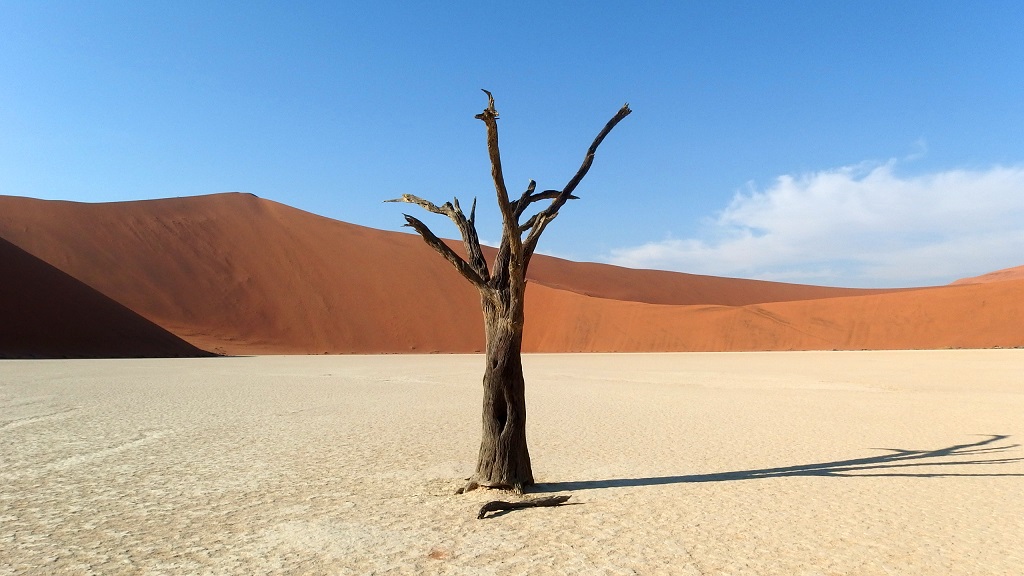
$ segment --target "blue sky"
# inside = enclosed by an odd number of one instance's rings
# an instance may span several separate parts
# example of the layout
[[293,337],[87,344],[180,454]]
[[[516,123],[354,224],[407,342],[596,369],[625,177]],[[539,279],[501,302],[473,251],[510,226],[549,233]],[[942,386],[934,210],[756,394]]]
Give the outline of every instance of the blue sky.
[[[437,202],[479,196],[480,235],[493,241],[500,235],[479,111],[487,104],[480,87],[496,95],[506,179],[515,194],[533,177],[541,188],[559,188],[573,175],[594,135],[624,101],[635,110],[604,143],[588,177],[541,241],[540,251],[567,258],[720,275],[844,286],[903,286],[945,283],[957,278],[1024,263],[1024,5],[1020,1],[950,2],[485,2],[359,3],[331,2],[0,2],[0,194],[96,202],[245,191],[325,216],[376,228],[398,230],[406,207],[381,201],[409,192]],[[423,216],[440,235],[457,236],[444,218]]]

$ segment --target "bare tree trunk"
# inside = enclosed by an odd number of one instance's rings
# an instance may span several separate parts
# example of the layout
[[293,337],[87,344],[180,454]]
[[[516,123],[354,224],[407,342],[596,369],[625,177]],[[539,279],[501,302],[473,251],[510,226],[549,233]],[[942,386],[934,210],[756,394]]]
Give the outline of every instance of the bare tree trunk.
[[[388,201],[416,204],[429,212],[448,216],[460,230],[468,259],[458,254],[419,220],[405,213],[406,224],[415,229],[427,244],[453,265],[460,274],[480,291],[486,334],[486,366],[483,381],[483,432],[476,471],[459,493],[481,486],[510,488],[519,492],[534,483],[526,437],[525,389],[521,358],[526,271],[541,235],[567,201],[578,199],[573,193],[591,167],[598,147],[614,127],[631,112],[627,103],[609,120],[591,144],[578,171],[561,190],[537,190],[533,180],[517,200],[510,199],[502,171],[498,141],[497,113],[491,93],[484,90],[488,97],[488,107],[475,117],[485,122],[492,177],[503,224],[501,241],[491,269],[484,258],[475,225],[475,198],[467,218],[457,199],[439,206],[410,193]],[[550,199],[547,207],[519,222],[533,203]]]
[[471,482],[482,486],[511,488],[521,493],[523,487],[533,485],[534,481],[526,437],[526,414],[525,389],[521,357],[523,318],[523,287],[513,291],[512,303],[497,305],[487,297],[483,298],[486,335],[486,364],[483,382],[482,438],[476,470]]

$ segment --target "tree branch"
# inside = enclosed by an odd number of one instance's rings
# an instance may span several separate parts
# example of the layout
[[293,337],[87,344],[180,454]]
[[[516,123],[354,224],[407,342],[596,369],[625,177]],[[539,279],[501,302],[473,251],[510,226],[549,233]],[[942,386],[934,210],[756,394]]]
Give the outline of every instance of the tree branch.
[[475,271],[473,266],[461,257],[439,238],[422,222],[408,214],[404,214],[408,226],[416,230],[427,244],[453,265],[460,274],[481,290],[489,290],[488,283]]
[[[488,97],[488,105],[476,118],[482,120],[486,126],[488,151],[496,194],[503,221],[503,232],[492,270],[488,270],[475,226],[475,198],[468,218],[463,213],[457,199],[440,206],[410,194],[385,202],[401,202],[415,204],[430,212],[448,216],[460,230],[469,260],[463,259],[433,234],[426,225],[406,214],[407,225],[414,228],[428,244],[455,266],[458,271],[472,283],[488,294],[506,287],[511,278],[523,275],[547,225],[557,217],[559,209],[569,200],[578,199],[573,192],[591,168],[598,147],[619,122],[631,113],[628,103],[623,105],[598,134],[590,146],[579,169],[562,190],[546,190],[536,193],[536,182],[532,180],[518,200],[510,201],[503,176],[498,141],[497,120],[499,116],[495,107],[493,95],[488,90],[482,90]],[[520,225],[519,220],[531,204],[542,200],[551,200],[550,204]],[[528,232],[526,239],[521,236]]]
[[524,261],[528,262],[529,257],[536,248],[540,236],[547,224],[557,216],[558,211],[568,200],[573,198],[572,193],[588,172],[593,162],[596,151],[605,138],[618,123],[632,112],[627,102],[619,110],[606,124],[596,137],[588,149],[585,157],[579,169],[566,185],[554,198],[550,205],[536,215],[534,222],[530,229],[530,233],[524,244]]
[[594,140],[589,148],[582,164],[577,172],[562,191],[561,195],[557,198],[547,210],[550,212],[557,212],[569,197],[588,172],[593,162],[596,151],[605,138],[619,122],[632,112],[627,102],[620,109],[606,124]]
[[388,200],[384,202],[399,202],[415,204],[430,212],[447,216],[455,223],[460,232],[471,265],[477,275],[485,282],[489,279],[488,267],[483,256],[478,234],[475,228],[475,198],[472,207],[470,219],[466,218],[459,205],[457,198],[453,199],[453,203],[446,203],[440,207],[428,201],[411,194],[403,194],[401,198]]
[[502,171],[498,140],[498,132],[497,125],[498,113],[494,106],[494,98],[488,90],[482,90],[488,97],[488,107],[474,117],[485,122],[487,133],[487,144],[491,167],[492,178],[494,182],[498,203],[503,219],[503,236],[502,243],[508,242],[512,255],[516,261],[521,253],[521,239],[518,234],[518,222],[509,199]]
[[434,213],[444,215],[449,215],[447,211],[428,201],[411,194],[403,194],[400,198],[394,199],[384,200],[384,203],[409,203],[418,205],[428,211]]
[[454,208],[454,215],[450,215],[462,234],[463,242],[470,260],[470,263],[481,278],[486,282],[489,278],[489,273],[486,261],[483,255],[481,246],[478,234],[475,228],[475,215],[476,199],[474,198],[469,219],[466,218],[459,205],[457,198],[453,198]]
[[[531,180],[527,189],[517,201],[512,202],[512,206],[514,210],[514,214],[517,220],[532,203],[542,200],[551,199],[555,199],[561,194],[561,190],[548,190],[538,193],[534,193],[536,185],[535,181]],[[530,227],[524,224],[519,226],[521,232]],[[573,200],[579,197],[570,195],[568,199]]]
[[524,242],[524,269],[528,268],[529,263],[538,244],[541,235],[548,224],[558,216],[558,212],[550,213],[542,212],[537,214],[528,222],[533,224],[529,234]]
[[491,277],[489,283],[492,288],[496,290],[500,290],[508,285],[510,275],[511,249],[508,242],[503,239],[498,248],[493,263]]
[[534,192],[537,183],[531,179],[526,189],[517,201],[512,202],[512,207],[517,221],[529,203],[529,199]]

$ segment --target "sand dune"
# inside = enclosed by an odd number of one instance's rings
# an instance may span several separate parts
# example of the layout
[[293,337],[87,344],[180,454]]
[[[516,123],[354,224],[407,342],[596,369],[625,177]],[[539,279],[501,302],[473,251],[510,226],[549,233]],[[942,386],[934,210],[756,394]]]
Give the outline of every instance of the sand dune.
[[597,263],[579,263],[551,257],[538,256],[531,264],[528,276],[533,283],[597,298],[654,304],[740,306],[764,303],[887,293],[897,291],[892,289],[859,289],[826,287],[700,275],[654,270],[632,269]]
[[978,276],[974,277],[959,279],[951,284],[955,285],[984,283],[1011,280],[1024,280],[1024,266],[1019,266],[999,270]]
[[3,264],[4,275],[0,285],[0,315],[3,327],[0,331],[0,358],[43,357],[47,358],[112,357],[164,357],[205,355],[198,349],[93,289],[0,238],[0,260]]
[[227,354],[280,353],[472,351],[482,349],[481,319],[474,290],[433,259],[433,253],[417,238],[403,234],[389,234],[316,216],[245,194],[229,194],[204,197],[108,204],[85,204],[4,199],[0,212],[0,235],[201,348]]
[[[195,346],[221,354],[475,352],[484,347],[477,293],[414,235],[381,231],[324,218],[247,194],[231,193],[197,197],[118,203],[92,204],[0,197],[0,237]],[[538,351],[655,351],[987,347],[1024,345],[1022,283],[1009,282],[898,291],[829,288],[623,268],[537,256],[531,265],[526,348]]]
[[932,288],[878,295],[832,298],[742,306],[670,306],[596,299],[535,285],[529,287],[524,349],[537,352],[645,352],[653,350],[675,350],[696,351],[918,349],[1016,347],[1023,343],[1024,307],[1016,303],[1024,294],[1024,280],[990,285],[963,286],[958,290]]

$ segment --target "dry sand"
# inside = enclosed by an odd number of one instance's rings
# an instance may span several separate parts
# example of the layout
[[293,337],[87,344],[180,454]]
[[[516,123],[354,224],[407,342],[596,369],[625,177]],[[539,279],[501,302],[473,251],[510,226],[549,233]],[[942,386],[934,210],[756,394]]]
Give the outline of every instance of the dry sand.
[[1024,559],[1024,401],[1024,350],[921,352],[814,352],[629,355],[533,355],[526,358],[530,443],[540,490],[573,496],[564,507],[520,510],[477,521],[476,508],[501,493],[451,494],[473,465],[478,441],[481,356],[268,357],[154,360],[10,361],[0,363],[0,574],[1021,574]]

